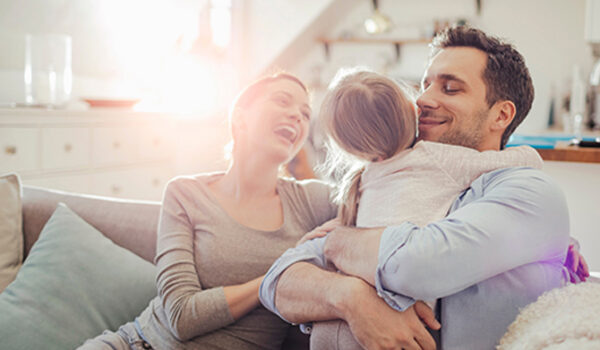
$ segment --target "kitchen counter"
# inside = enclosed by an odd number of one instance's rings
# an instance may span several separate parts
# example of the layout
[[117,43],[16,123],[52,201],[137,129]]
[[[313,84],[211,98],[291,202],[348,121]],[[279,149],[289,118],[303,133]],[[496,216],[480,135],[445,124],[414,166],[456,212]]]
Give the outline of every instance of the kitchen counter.
[[566,142],[561,141],[556,144],[553,149],[541,148],[536,150],[545,161],[559,161],[572,162],[595,163],[600,163],[600,148],[585,147],[571,146]]
[[[546,161],[579,162],[586,163],[600,163],[600,148],[594,147],[581,147],[570,145],[572,137],[550,132],[548,134],[536,135],[513,135],[509,141],[507,147],[514,146],[528,145],[536,149],[542,158]],[[582,139],[590,141],[600,136],[600,133],[596,131],[588,131]]]

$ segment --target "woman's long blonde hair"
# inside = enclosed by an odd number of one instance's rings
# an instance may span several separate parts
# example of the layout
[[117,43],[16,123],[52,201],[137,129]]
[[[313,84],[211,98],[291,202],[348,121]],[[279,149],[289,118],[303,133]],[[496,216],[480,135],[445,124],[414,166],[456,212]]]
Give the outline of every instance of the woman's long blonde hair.
[[355,225],[360,193],[360,180],[366,163],[390,158],[399,152],[412,146],[416,138],[416,115],[414,102],[408,91],[392,80],[384,76],[362,68],[340,69],[332,82],[320,110],[320,120],[324,129],[329,136],[329,158],[327,163],[330,173],[343,169],[347,170],[335,200],[340,204],[338,214],[344,225]]

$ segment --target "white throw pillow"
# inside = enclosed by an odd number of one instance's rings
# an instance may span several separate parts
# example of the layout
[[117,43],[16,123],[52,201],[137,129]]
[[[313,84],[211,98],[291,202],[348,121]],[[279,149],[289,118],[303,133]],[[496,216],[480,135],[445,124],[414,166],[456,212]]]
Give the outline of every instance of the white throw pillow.
[[530,349],[559,350],[575,349],[582,350],[600,349],[600,297],[600,284],[591,282],[578,283],[546,292],[533,303],[524,308],[516,319],[509,327],[507,332],[500,341],[497,350],[526,350]]
[[8,174],[0,176],[0,293],[14,280],[23,261],[23,244],[22,221],[22,213],[21,190],[19,178],[16,174]]

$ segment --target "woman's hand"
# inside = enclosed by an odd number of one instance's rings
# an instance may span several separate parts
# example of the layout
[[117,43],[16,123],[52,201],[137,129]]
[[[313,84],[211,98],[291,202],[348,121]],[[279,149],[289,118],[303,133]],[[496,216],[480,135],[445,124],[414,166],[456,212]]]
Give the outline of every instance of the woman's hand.
[[333,230],[341,225],[341,221],[339,218],[335,218],[326,222],[320,226],[317,227],[311,231],[307,233],[297,242],[296,247],[307,241],[316,238],[323,237]]
[[242,284],[229,286],[225,286],[224,289],[225,298],[228,304],[231,314],[236,321],[261,304],[258,297],[258,292],[264,276],[264,275]]

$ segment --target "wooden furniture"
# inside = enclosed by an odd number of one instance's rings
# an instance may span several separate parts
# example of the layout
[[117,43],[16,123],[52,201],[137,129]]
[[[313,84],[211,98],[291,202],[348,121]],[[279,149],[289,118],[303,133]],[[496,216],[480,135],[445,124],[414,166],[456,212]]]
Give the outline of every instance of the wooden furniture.
[[330,38],[322,37],[317,39],[317,41],[324,45],[326,59],[330,59],[330,48],[332,44],[375,44],[394,45],[396,56],[396,60],[399,60],[401,51],[401,46],[409,44],[427,44],[431,42],[430,38],[401,39],[383,38],[356,37],[344,38]]
[[545,161],[556,161],[573,162],[596,163],[600,163],[600,148],[587,148],[574,146],[570,146],[567,142],[558,142],[554,149],[537,149],[538,152]]

